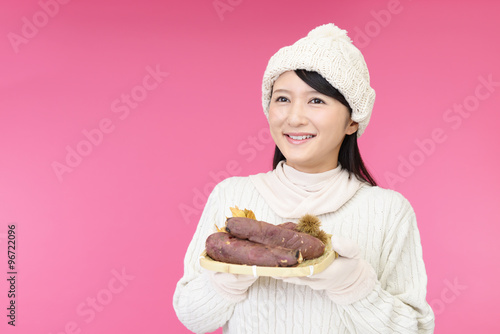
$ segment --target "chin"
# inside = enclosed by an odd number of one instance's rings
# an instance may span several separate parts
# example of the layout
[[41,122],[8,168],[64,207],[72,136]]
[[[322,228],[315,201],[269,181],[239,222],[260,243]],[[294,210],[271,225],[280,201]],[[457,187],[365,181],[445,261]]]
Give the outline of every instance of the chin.
[[286,161],[287,165],[288,165],[298,170],[299,170],[312,167],[311,166],[311,164],[306,161],[308,160],[304,160],[288,159],[287,157]]

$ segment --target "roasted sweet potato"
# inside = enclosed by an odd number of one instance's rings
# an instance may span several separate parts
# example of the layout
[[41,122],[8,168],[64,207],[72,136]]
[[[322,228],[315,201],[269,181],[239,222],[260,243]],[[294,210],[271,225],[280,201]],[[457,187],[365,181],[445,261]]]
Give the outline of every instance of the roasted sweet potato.
[[237,264],[253,265],[273,267],[287,267],[297,265],[302,258],[299,251],[276,246],[270,246],[257,243],[247,240],[243,240],[224,232],[217,232],[210,235],[206,241],[206,251],[208,256],[217,261],[228,263]]
[[318,239],[308,234],[264,222],[242,217],[233,217],[227,219],[226,226],[226,231],[237,238],[243,239],[247,239],[254,242],[266,245],[278,246],[300,251],[304,259],[312,259],[321,256],[325,250],[325,244]]
[[292,222],[286,222],[278,225],[277,226],[288,229],[292,230],[296,230],[297,232],[297,224]]

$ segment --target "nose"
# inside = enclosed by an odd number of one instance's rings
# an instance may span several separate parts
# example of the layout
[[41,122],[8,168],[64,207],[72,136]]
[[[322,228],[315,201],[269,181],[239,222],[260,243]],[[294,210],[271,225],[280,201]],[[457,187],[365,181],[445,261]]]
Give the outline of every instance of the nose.
[[300,103],[296,102],[292,102],[290,106],[288,115],[287,120],[289,125],[295,127],[307,124],[307,119],[304,106]]

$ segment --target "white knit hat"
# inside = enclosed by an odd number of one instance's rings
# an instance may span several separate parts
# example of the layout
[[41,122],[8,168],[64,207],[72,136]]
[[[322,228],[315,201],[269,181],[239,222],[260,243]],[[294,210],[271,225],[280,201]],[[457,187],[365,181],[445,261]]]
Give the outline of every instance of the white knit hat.
[[282,73],[292,70],[301,69],[317,72],[344,96],[352,109],[352,120],[359,123],[358,137],[363,133],[369,121],[374,103],[375,97],[375,91],[370,86],[369,72],[362,54],[353,44],[345,31],[330,23],[317,27],[308,33],[309,34],[292,45],[281,48],[270,60],[264,74],[262,88],[262,103],[266,117],[268,117],[269,106],[273,84]]

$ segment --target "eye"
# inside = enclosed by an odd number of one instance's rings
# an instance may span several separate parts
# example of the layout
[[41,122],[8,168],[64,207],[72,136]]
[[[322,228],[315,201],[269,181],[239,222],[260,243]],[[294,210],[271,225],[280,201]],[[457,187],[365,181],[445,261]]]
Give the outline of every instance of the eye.
[[313,98],[310,102],[314,104],[319,104],[324,103],[324,101],[318,98]]
[[278,96],[280,97],[277,97],[275,101],[278,102],[287,102],[290,100],[287,98],[282,96]]

